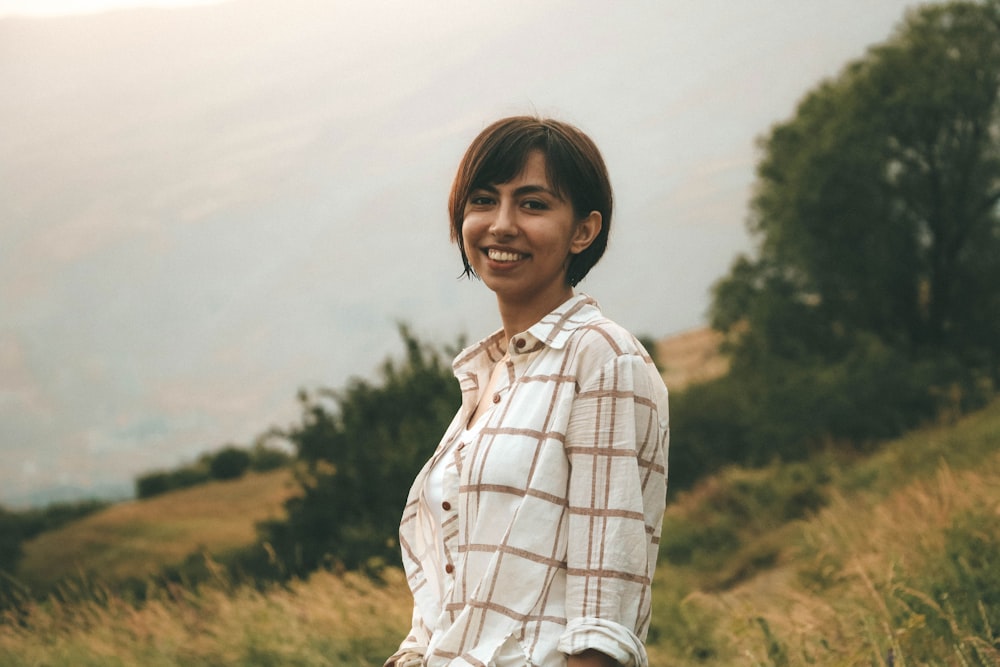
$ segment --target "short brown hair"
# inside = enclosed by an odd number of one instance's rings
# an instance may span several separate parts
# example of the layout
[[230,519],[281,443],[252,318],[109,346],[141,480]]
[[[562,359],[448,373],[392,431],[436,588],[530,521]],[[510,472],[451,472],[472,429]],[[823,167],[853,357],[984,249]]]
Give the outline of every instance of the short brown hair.
[[462,230],[466,202],[471,193],[478,188],[508,182],[520,173],[532,151],[538,150],[544,153],[548,182],[557,193],[571,203],[578,220],[597,210],[603,218],[600,233],[587,248],[571,258],[567,272],[567,284],[576,285],[600,259],[606,248],[610,230],[613,202],[612,188],[604,161],[594,142],[578,128],[561,121],[524,116],[500,119],[484,129],[469,146],[458,168],[449,199],[449,213],[451,221],[451,239],[459,245],[466,276],[475,277],[464,248]]

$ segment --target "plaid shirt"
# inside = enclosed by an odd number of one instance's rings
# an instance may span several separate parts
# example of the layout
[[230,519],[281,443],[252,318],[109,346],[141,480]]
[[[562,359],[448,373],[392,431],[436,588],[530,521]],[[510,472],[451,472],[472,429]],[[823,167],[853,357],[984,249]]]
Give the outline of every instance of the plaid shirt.
[[[492,399],[495,404],[478,436],[466,443],[459,440],[497,361],[502,358],[502,330],[465,350],[455,359],[454,370],[462,388],[463,404],[434,455],[415,480],[402,516],[400,536],[404,565],[414,599],[413,630],[387,664],[399,665],[564,666],[566,656],[594,647],[626,665],[647,665],[643,643],[651,619],[650,586],[655,567],[665,501],[668,430],[667,391],[650,357],[633,336],[601,314],[595,301],[578,294],[509,342],[506,373]],[[428,470],[445,456],[443,524],[436,524],[423,491]],[[441,539],[444,543],[445,568],[436,567]]]

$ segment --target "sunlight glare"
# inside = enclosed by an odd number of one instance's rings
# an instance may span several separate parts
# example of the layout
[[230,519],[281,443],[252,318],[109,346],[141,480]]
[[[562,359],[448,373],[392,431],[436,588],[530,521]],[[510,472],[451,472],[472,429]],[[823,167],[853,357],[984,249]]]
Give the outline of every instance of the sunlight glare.
[[157,8],[166,9],[202,5],[219,4],[227,0],[0,0],[0,17],[13,16],[49,17],[90,14],[122,9]]

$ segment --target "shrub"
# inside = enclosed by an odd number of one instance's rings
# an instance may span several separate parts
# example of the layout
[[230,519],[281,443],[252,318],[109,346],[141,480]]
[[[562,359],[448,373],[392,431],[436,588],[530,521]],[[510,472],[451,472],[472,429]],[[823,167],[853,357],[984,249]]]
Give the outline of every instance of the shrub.
[[212,457],[209,464],[209,471],[212,478],[218,480],[230,480],[240,478],[251,465],[251,455],[245,450],[233,446],[229,446],[221,450]]
[[700,479],[728,464],[743,460],[746,449],[750,408],[745,394],[739,384],[727,376],[700,384],[692,385],[682,391],[671,395],[670,415],[671,423],[671,441],[669,451],[669,488],[671,493],[691,487]]
[[250,463],[251,470],[258,472],[265,472],[287,466],[293,462],[294,458],[291,454],[283,450],[276,448],[267,446],[264,441],[260,441],[255,444],[250,453],[251,458]]
[[165,493],[171,489],[171,477],[170,473],[163,471],[155,471],[138,477],[136,481],[136,496],[140,499],[148,498]]
[[302,492],[286,501],[287,521],[260,525],[261,540],[272,546],[278,558],[297,575],[336,563],[351,569],[377,570],[382,564],[399,562],[398,523],[413,478],[433,451],[462,399],[446,353],[417,341],[404,326],[399,328],[407,351],[403,362],[388,360],[382,365],[380,382],[352,379],[345,389],[301,393],[302,421],[283,435],[295,446],[299,465],[295,468]]
[[0,572],[14,570],[22,555],[22,542],[24,538],[22,522],[17,515],[0,507]]

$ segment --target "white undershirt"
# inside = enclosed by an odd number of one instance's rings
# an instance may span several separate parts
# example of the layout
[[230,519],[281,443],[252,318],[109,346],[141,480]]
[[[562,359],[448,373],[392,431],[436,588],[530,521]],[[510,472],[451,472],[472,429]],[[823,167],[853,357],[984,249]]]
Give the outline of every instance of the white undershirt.
[[436,527],[440,527],[444,521],[444,511],[442,507],[444,500],[444,472],[449,460],[453,455],[458,443],[469,444],[478,436],[486,421],[489,410],[477,419],[475,424],[470,428],[463,429],[459,437],[452,441],[448,447],[428,473],[425,490],[425,495]]
[[[487,421],[486,417],[492,409],[492,403],[488,410],[480,415],[471,428],[464,429],[458,437],[451,442],[428,473],[425,484],[424,493],[433,521],[431,528],[436,548],[434,566],[440,582],[448,581],[445,568],[447,561],[444,552],[444,533],[442,528],[445,520],[445,511],[442,505],[445,500],[444,487],[444,474],[450,458],[454,456],[455,451],[459,443],[469,444],[478,436]],[[442,598],[445,591],[441,590]]]

